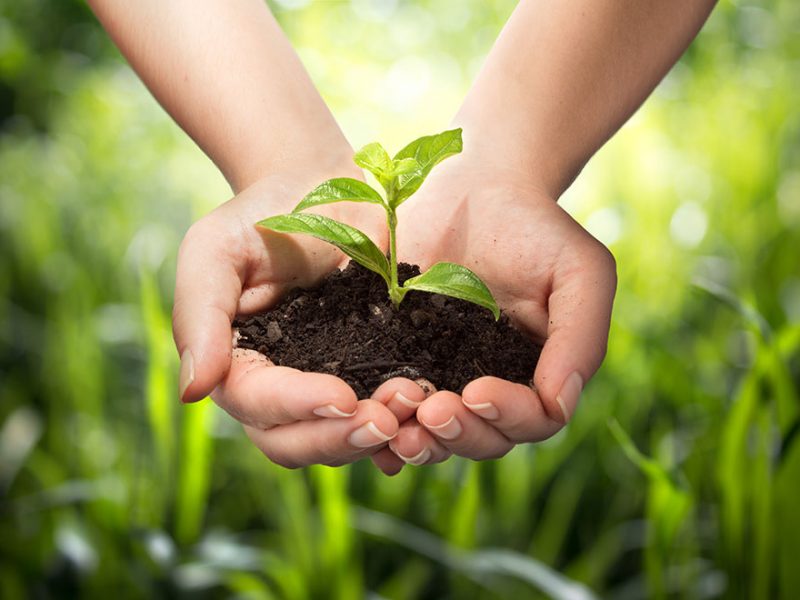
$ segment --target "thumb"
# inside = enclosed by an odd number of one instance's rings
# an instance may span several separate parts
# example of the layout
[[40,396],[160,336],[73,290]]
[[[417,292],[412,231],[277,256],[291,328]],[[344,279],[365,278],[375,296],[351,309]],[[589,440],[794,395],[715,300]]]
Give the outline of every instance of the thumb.
[[226,247],[220,242],[219,232],[209,232],[203,220],[191,227],[180,247],[178,258],[173,313],[173,336],[181,359],[179,395],[182,402],[187,403],[203,399],[220,383],[230,367],[232,348],[232,321],[235,316],[242,288],[242,281],[230,246]]
[[549,320],[547,336],[534,376],[533,382],[549,417],[565,425],[576,409],[581,391],[602,363],[606,353],[613,300],[616,289],[616,269],[613,257],[608,250],[597,242],[556,270],[548,303]]

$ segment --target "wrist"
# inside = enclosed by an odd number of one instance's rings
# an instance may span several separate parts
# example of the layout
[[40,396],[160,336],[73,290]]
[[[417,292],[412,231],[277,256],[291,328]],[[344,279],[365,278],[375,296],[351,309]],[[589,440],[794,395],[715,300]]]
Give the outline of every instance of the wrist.
[[453,126],[463,128],[464,149],[462,155],[463,163],[488,174],[495,180],[500,173],[503,178],[534,189],[556,201],[580,172],[582,164],[568,159],[555,148],[545,148],[546,144],[528,127],[512,118],[507,119],[486,116],[465,106],[454,118]]
[[336,177],[350,177],[363,180],[363,173],[353,161],[353,150],[335,123],[321,127],[311,127],[304,125],[290,128],[285,125],[278,130],[265,131],[264,137],[267,142],[264,147],[255,152],[242,149],[235,158],[235,162],[223,171],[235,193],[240,191],[261,180],[278,176],[282,178],[307,180],[314,184]]
[[448,159],[436,168],[427,179],[433,181],[426,186],[430,189],[439,186],[452,187],[454,180],[459,182],[459,187],[475,188],[502,187],[508,191],[517,190],[524,190],[526,195],[557,201],[561,192],[548,176],[549,171],[536,161],[527,156],[522,145],[511,136],[497,135],[497,131],[490,131],[479,124],[462,119],[459,115],[450,126],[462,128],[463,148],[462,152]]
[[[298,150],[293,152],[295,146],[290,147],[284,146],[284,153],[279,162],[275,161],[269,163],[249,180],[246,186],[235,190],[235,196],[231,203],[234,207],[233,213],[240,221],[243,214],[246,222],[255,222],[267,216],[290,213],[308,193],[328,179],[347,177],[364,181],[364,173],[353,161],[353,152],[350,146],[342,137],[336,145],[329,144],[297,145]],[[370,235],[373,240],[382,240],[385,236],[385,216],[379,207],[364,203],[342,202],[319,207],[320,213],[358,228]]]

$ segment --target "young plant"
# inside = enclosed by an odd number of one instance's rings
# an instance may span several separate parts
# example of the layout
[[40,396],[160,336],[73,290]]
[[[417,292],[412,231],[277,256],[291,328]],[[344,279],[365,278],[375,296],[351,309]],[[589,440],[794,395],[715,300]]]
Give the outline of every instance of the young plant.
[[[383,147],[377,142],[367,145],[354,154],[354,162],[374,175],[385,191],[385,197],[366,183],[352,178],[335,178],[321,184],[300,201],[291,214],[274,216],[260,221],[258,225],[282,233],[305,233],[335,245],[348,256],[366,268],[378,274],[386,281],[390,299],[396,308],[410,289],[442,294],[469,301],[489,309],[498,320],[500,311],[490,291],[475,273],[463,266],[453,263],[439,262],[420,275],[406,280],[402,286],[398,282],[396,242],[397,208],[417,190],[435,165],[445,159],[461,152],[463,146],[460,128],[435,135],[422,137],[412,142],[391,158]],[[389,259],[364,233],[350,226],[318,214],[299,212],[311,207],[340,201],[367,202],[381,205],[386,212],[389,231]]]

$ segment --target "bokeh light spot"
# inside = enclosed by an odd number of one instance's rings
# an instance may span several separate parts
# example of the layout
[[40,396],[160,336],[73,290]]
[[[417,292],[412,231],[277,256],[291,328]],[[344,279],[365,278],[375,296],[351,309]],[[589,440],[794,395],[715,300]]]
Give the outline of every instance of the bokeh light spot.
[[672,217],[670,224],[670,234],[674,241],[680,245],[687,248],[694,248],[701,242],[705,235],[707,228],[707,217],[705,212],[696,202],[685,202],[678,207]]

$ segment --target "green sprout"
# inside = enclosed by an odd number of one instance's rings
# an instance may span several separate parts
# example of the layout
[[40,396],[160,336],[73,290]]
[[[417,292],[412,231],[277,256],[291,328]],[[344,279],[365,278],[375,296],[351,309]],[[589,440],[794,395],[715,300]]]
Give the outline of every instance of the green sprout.
[[[354,162],[374,175],[385,191],[385,198],[367,183],[351,178],[337,178],[326,181],[310,192],[294,209],[291,214],[274,216],[257,222],[262,227],[283,233],[302,233],[311,235],[334,245],[356,262],[381,276],[387,284],[390,299],[397,308],[410,289],[445,295],[469,301],[489,309],[498,320],[501,313],[490,291],[480,278],[468,268],[454,263],[439,262],[420,275],[406,280],[402,286],[398,282],[397,255],[396,248],[397,208],[417,191],[434,166],[443,160],[462,151],[462,129],[454,129],[435,135],[422,137],[412,142],[391,158],[380,143],[370,143],[354,154]],[[341,201],[366,202],[380,205],[386,210],[389,233],[389,258],[363,233],[355,228],[322,215],[299,212],[308,208]]]

